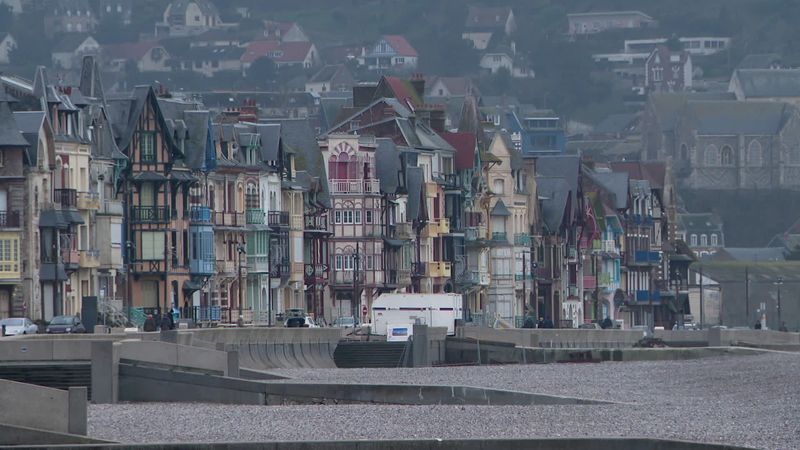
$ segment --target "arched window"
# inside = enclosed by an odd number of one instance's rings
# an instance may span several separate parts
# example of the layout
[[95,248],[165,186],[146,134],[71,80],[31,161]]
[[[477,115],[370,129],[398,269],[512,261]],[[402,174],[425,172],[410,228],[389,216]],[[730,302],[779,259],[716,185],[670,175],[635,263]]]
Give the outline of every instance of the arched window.
[[245,200],[245,204],[246,208],[251,209],[256,209],[260,208],[259,201],[258,187],[252,182],[248,182],[246,187]]
[[720,160],[719,151],[715,145],[711,144],[711,145],[707,146],[705,150],[705,160],[706,166],[718,166]]
[[692,234],[690,238],[690,244],[692,247],[696,247],[697,245],[697,236],[696,234]]
[[730,146],[727,145],[723,147],[721,154],[721,165],[726,166],[730,166],[734,165],[733,155],[733,151]]
[[719,244],[718,239],[718,235],[714,233],[715,234],[711,234],[711,246],[713,247],[717,247]]
[[331,179],[358,179],[358,163],[355,151],[349,144],[341,143],[335,149],[329,159],[329,174]]
[[700,237],[700,246],[702,247],[706,247],[708,244],[708,239],[706,234],[702,234]]
[[761,167],[763,159],[762,147],[759,141],[753,140],[749,145],[747,155],[747,160],[748,166],[757,167]]
[[688,147],[685,143],[681,145],[680,150],[680,156],[679,154],[680,159],[685,161],[689,159],[688,151]]

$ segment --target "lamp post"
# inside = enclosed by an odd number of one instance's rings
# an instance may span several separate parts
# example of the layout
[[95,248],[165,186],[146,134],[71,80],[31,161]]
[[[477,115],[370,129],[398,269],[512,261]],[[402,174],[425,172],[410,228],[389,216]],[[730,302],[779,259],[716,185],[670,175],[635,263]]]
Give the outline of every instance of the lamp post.
[[782,323],[781,316],[781,287],[783,284],[783,278],[779,275],[774,283],[777,287],[777,317],[778,327],[780,327]]
[[243,319],[242,312],[243,295],[242,274],[242,255],[246,253],[246,246],[242,243],[237,244],[238,262],[238,300],[238,311],[239,319]]

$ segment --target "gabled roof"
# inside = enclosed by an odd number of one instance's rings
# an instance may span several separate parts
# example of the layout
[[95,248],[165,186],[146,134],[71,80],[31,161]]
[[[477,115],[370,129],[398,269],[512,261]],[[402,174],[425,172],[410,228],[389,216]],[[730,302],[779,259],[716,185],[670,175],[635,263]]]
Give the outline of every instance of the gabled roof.
[[512,12],[511,7],[490,7],[470,6],[468,10],[468,15],[465,24],[465,28],[472,29],[503,30],[507,21],[509,16]]
[[21,132],[28,144],[27,155],[27,163],[32,166],[36,166],[38,158],[38,142],[39,132],[46,119],[46,112],[42,111],[18,111],[12,113],[16,122],[18,130]]
[[653,18],[646,14],[640,11],[634,10],[626,10],[624,11],[602,11],[579,13],[573,13],[567,14],[567,17],[583,17],[604,16],[627,15],[633,15],[640,16],[648,20],[653,20]]
[[717,214],[711,213],[679,213],[677,218],[678,220],[679,229],[691,232],[691,231],[695,231],[699,232],[704,231],[709,232],[718,231],[722,231],[722,220]]
[[400,35],[383,35],[382,39],[386,40],[389,45],[393,48],[398,56],[412,57],[416,57],[418,56],[417,52],[404,37]]
[[163,47],[156,41],[142,41],[136,42],[114,44],[107,44],[102,47],[102,52],[106,57],[114,59],[128,59],[136,61],[141,60],[147,53],[147,52],[156,47]]
[[560,155],[556,156],[541,156],[536,159],[535,166],[537,176],[550,177],[558,177],[564,180],[572,193],[572,195],[577,195],[578,189],[578,179],[580,168],[580,157],[576,155]]
[[792,106],[786,103],[770,101],[739,101],[735,102],[721,101],[690,101],[687,105],[687,115],[693,119],[688,125],[697,131],[698,135],[723,135],[727,134],[736,135],[773,135],[778,133],[784,125],[786,120],[794,110]]
[[5,99],[0,99],[0,148],[5,147],[27,147],[29,143],[22,134],[13,115],[8,102],[11,97],[7,95]]
[[392,76],[384,76],[379,83],[387,85],[393,93],[395,98],[405,106],[409,104],[414,105],[421,105],[423,101],[419,94],[411,83],[411,81]]
[[380,181],[381,190],[386,193],[392,194],[396,193],[398,186],[398,178],[402,168],[400,157],[401,152],[390,138],[379,138],[376,139],[377,145],[375,156],[376,173],[377,177]]
[[627,209],[629,183],[628,174],[624,172],[618,172],[587,170],[585,173],[589,179],[595,182],[598,186],[606,191],[612,199],[613,208],[617,210]]
[[779,65],[782,63],[782,59],[780,55],[776,53],[766,53],[762,54],[749,54],[745,56],[737,67],[737,69],[769,69],[775,65]]
[[738,79],[738,83],[743,93],[746,98],[798,97],[800,97],[800,69],[739,69],[734,72],[734,78]]
[[433,87],[438,83],[442,83],[444,85],[451,96],[463,96],[474,91],[476,89],[470,79],[465,77],[433,77],[425,81],[428,93],[427,91],[426,96],[438,96],[438,93],[432,91]]
[[245,63],[252,63],[257,59],[263,57],[268,57],[277,63],[296,63],[303,62],[309,53],[313,44],[310,42],[283,42],[272,40],[251,41],[247,46],[245,51],[241,57],[241,61]]
[[265,123],[276,123],[280,124],[281,140],[284,146],[295,153],[296,169],[305,171],[312,177],[318,178],[321,184],[322,192],[318,194],[318,199],[326,204],[329,203],[327,177],[324,165],[324,160],[317,141],[314,131],[307,119],[281,119],[277,120],[270,120]]
[[490,213],[491,216],[500,216],[507,217],[512,215],[511,213],[502,200],[503,199],[498,199],[498,200],[492,209]]
[[277,161],[279,158],[279,154],[281,138],[281,124],[269,123],[267,124],[255,124],[255,129],[260,136],[261,146],[261,159],[264,161]]
[[208,0],[173,0],[168,7],[170,15],[185,15],[189,5],[193,3],[197,5],[203,14],[208,15],[218,15],[219,11],[212,1]]
[[450,144],[456,151],[454,161],[456,170],[461,170],[472,169],[475,164],[475,156],[477,144],[476,135],[470,132],[446,132],[439,135]]
[[664,187],[666,172],[666,166],[664,162],[654,161],[632,161],[628,162],[611,162],[609,164],[613,172],[626,172],[631,180],[647,180],[652,187],[659,189]]
[[54,53],[73,52],[86,41],[90,39],[94,40],[96,44],[97,42],[92,36],[87,34],[80,34],[68,33],[59,37],[58,41],[52,51]]
[[562,177],[535,176],[535,178],[541,209],[541,213],[542,221],[546,231],[550,233],[554,233],[558,232],[564,219],[566,207],[570,196],[570,188],[568,182]]

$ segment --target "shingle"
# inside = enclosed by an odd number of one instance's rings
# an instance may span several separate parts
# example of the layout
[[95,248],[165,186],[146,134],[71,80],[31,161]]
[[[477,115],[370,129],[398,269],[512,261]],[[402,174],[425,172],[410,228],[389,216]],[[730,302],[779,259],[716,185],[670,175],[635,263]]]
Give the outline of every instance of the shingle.
[[536,176],[537,189],[541,207],[542,220],[546,232],[553,233],[558,232],[561,226],[568,200],[569,186],[566,180],[562,177],[556,177]]
[[260,136],[261,146],[261,155],[262,161],[277,161],[279,157],[279,152],[281,129],[280,124],[256,124],[255,129]]
[[800,97],[800,69],[741,69],[734,72],[734,77],[738,79],[740,87],[747,98],[754,98],[791,97]]
[[417,167],[408,167],[406,173],[407,180],[406,183],[408,191],[407,212],[407,217],[409,221],[418,220],[425,220],[426,216],[422,202],[422,195],[423,173],[421,168]]
[[381,190],[386,193],[392,194],[396,193],[398,185],[398,179],[401,169],[400,153],[392,140],[387,138],[379,138],[375,140],[378,144],[375,153],[376,174],[380,182]]
[[29,144],[18,128],[17,123],[7,101],[0,101],[0,147],[28,147]]
[[699,135],[740,134],[753,134],[772,135],[779,132],[791,108],[787,103],[768,101],[751,101],[731,102],[709,101],[695,102],[688,102],[688,111],[693,119],[689,125],[697,130]]

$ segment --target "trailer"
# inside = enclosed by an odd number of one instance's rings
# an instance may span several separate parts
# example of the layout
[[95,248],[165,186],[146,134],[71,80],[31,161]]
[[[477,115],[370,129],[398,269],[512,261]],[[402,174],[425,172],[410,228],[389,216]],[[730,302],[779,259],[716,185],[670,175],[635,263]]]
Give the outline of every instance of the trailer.
[[422,294],[394,293],[381,295],[372,303],[372,310],[373,334],[387,336],[387,340],[406,340],[413,332],[413,325],[417,323],[434,327],[447,327],[447,335],[455,335],[455,320],[462,318],[462,296],[458,294]]

